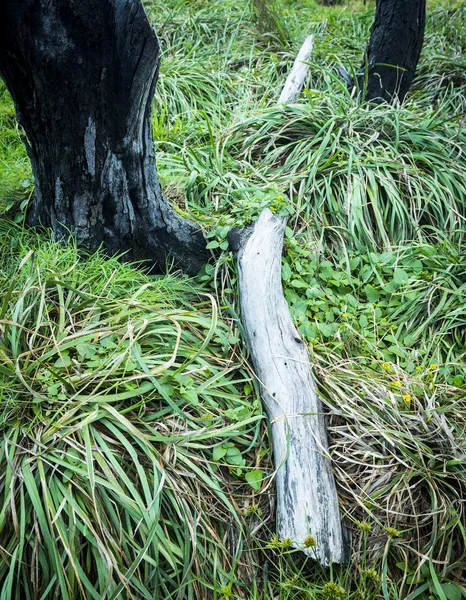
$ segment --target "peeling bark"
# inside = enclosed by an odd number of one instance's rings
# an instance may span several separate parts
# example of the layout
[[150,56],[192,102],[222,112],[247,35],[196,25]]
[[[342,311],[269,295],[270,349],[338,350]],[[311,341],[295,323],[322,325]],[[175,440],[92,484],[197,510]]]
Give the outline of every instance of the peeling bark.
[[3,34],[0,47],[0,72],[15,102],[18,120],[26,134],[26,144],[35,177],[35,195],[28,217],[29,224],[51,226],[58,240],[74,235],[79,246],[91,252],[102,246],[110,255],[125,253],[124,260],[144,260],[152,268],[163,268],[167,259],[189,272],[196,272],[209,257],[202,234],[194,223],[180,217],[163,196],[157,177],[151,129],[150,111],[159,68],[159,46],[157,38],[150,26],[140,0],[7,0],[3,5]]
[[384,101],[391,102],[395,97],[403,102],[410,88],[414,78],[423,43],[424,37],[426,10],[426,0],[377,0],[375,18],[358,81],[359,89],[365,90],[365,97],[367,101],[379,103]]

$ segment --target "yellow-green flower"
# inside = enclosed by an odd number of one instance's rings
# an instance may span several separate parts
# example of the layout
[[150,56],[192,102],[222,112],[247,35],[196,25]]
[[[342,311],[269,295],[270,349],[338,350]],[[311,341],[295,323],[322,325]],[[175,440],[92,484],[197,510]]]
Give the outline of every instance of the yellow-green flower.
[[364,571],[363,572],[367,579],[372,580],[370,581],[378,582],[380,581],[380,577],[375,569],[367,569]]
[[260,506],[256,504],[253,504],[247,508],[245,512],[246,516],[259,515],[259,517],[262,513],[262,510]]
[[280,540],[278,536],[275,534],[273,534],[270,539],[266,547],[272,549],[272,548],[279,549],[288,550],[286,549],[292,548],[291,547],[293,543],[291,539],[289,538],[284,538]]
[[299,582],[299,577],[298,575],[294,575],[293,577],[289,579],[282,582],[281,586],[286,589],[292,588],[296,586]]
[[405,402],[410,403],[411,401],[411,396],[408,394],[403,394],[403,396],[402,397]]
[[392,537],[399,537],[402,535],[400,531],[392,527],[386,527],[385,530],[391,538]]
[[307,548],[314,547],[318,545],[316,539],[311,535],[310,535],[306,537],[304,541],[304,546]]
[[326,595],[343,598],[347,595],[345,589],[336,583],[332,581],[325,584],[322,590],[322,592]]
[[392,384],[396,387],[402,387],[402,385],[403,385],[401,381],[397,380]]
[[355,523],[361,530],[365,532],[369,532],[372,531],[372,526],[369,521],[364,522],[356,521]]
[[439,366],[435,363],[433,363],[430,365],[430,369],[432,370],[436,370],[438,367]]

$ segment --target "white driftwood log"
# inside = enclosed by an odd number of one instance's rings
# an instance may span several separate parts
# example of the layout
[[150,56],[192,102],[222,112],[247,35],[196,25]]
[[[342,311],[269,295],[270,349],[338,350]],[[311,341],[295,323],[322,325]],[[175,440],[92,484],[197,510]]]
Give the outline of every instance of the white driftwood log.
[[288,76],[278,101],[279,104],[296,102],[301,92],[309,69],[309,65],[305,63],[310,59],[312,53],[314,42],[314,35],[311,35],[306,39],[301,48],[295,61],[292,69]]
[[317,396],[306,345],[301,339],[291,319],[287,303],[283,295],[281,275],[281,256],[286,218],[276,216],[266,208],[252,227],[230,232],[230,244],[237,258],[241,304],[241,316],[255,372],[260,382],[262,399],[271,423],[272,440],[276,473],[278,532],[280,538],[291,538],[295,545],[301,545],[310,534],[315,538],[318,545],[305,551],[310,555],[315,556],[324,566],[345,561],[345,548],[335,485],[327,449],[327,438],[320,400]]

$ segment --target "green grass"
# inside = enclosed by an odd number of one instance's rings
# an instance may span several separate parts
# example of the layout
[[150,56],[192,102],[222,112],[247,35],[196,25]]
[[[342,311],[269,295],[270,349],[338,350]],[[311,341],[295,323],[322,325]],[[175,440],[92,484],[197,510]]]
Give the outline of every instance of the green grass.
[[288,193],[294,214],[320,231],[330,228],[338,228],[348,236],[350,243],[362,247],[385,247],[411,239],[423,239],[433,233],[433,228],[440,224],[451,232],[464,228],[466,212],[466,189],[461,155],[465,146],[466,138],[458,123],[459,117],[450,115],[448,104],[426,112],[412,102],[402,109],[393,107],[371,108],[359,105],[348,95],[337,78],[329,78],[324,90],[312,89],[307,91],[305,102],[283,108],[271,107],[237,125],[230,135],[229,142],[236,149],[232,152],[245,158],[263,177]]
[[[232,360],[235,340],[228,326],[219,320],[215,299],[189,280],[170,276],[152,279],[119,262],[96,255],[82,261],[73,247],[58,248],[54,243],[6,225],[2,226],[1,275],[6,284],[1,307],[1,352],[2,442],[0,448],[2,475],[0,525],[3,555],[0,571],[4,597],[116,598],[121,593],[128,598],[204,597],[200,580],[211,586],[229,581],[243,546],[243,507],[254,490],[246,481],[251,472],[259,477],[261,411],[246,367]],[[10,250],[10,239],[16,240],[14,250]]]
[[2,83],[0,90],[0,129],[1,133],[0,140],[0,206],[3,211],[8,211],[17,203],[30,197],[32,190],[32,176],[30,164],[26,154],[25,147],[21,141],[19,127],[16,121],[13,103]]
[[[150,278],[131,266],[97,255],[83,260],[72,245],[54,245],[47,232],[32,234],[5,222],[0,237],[0,393],[2,410],[0,456],[0,600],[70,598],[314,599],[457,600],[466,596],[464,576],[466,545],[464,502],[466,495],[465,318],[466,272],[464,267],[466,179],[464,120],[464,61],[466,8],[462,2],[430,2],[425,46],[412,94],[404,106],[368,108],[347,91],[335,72],[336,65],[352,72],[359,67],[374,13],[374,2],[347,2],[326,8],[311,0],[276,1],[264,18],[267,3],[195,0],[148,0],[144,3],[161,39],[163,55],[153,119],[160,178],[169,198],[201,223],[218,258],[194,280],[172,275]],[[335,476],[352,551],[350,565],[324,570],[274,536],[271,447],[241,335],[235,269],[225,238],[230,228],[253,220],[265,205],[289,216],[282,267],[285,294],[296,323],[308,345],[326,412]],[[10,99],[2,87],[0,98],[0,201],[19,223],[33,181]],[[307,86],[297,104],[276,108],[277,98],[302,40],[313,32],[317,38]]]

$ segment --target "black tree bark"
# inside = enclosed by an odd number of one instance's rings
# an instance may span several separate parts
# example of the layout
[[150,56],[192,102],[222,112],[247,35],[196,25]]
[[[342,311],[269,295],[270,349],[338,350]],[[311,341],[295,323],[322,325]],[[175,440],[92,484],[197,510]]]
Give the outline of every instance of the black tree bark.
[[26,145],[35,177],[36,194],[28,216],[29,223],[52,227],[57,240],[74,234],[79,246],[89,251],[102,247],[110,254],[126,252],[124,260],[148,260],[151,267],[163,268],[168,257],[188,272],[196,272],[208,258],[203,236],[195,224],[179,216],[163,196],[157,177],[150,121],[151,104],[157,79],[159,62],[159,43],[151,28],[140,0],[2,0],[2,34],[0,42],[0,72],[15,102],[18,120],[27,135]]
[[426,0],[377,0],[375,19],[359,77],[359,89],[364,90],[366,100],[375,102],[392,101],[396,96],[401,102],[405,99],[414,78],[423,43],[425,26]]

